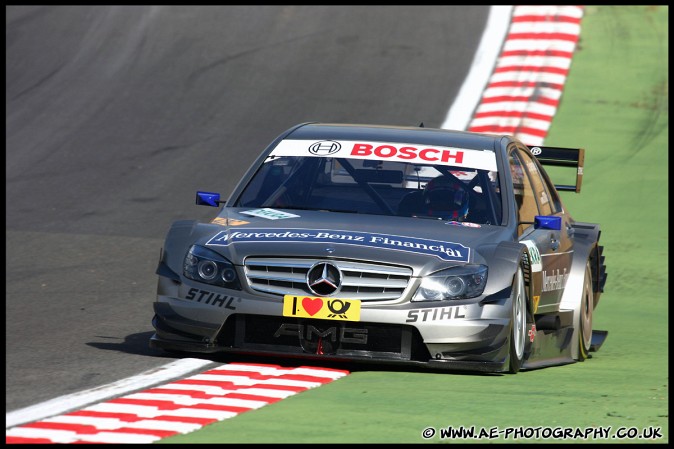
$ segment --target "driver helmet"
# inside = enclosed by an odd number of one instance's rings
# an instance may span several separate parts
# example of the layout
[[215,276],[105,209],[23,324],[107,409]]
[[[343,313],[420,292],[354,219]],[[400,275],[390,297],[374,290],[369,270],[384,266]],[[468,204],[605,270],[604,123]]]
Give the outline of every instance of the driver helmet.
[[468,215],[469,209],[469,195],[467,189],[462,185],[461,181],[452,179],[449,176],[441,175],[429,181],[424,189],[424,204],[428,215],[454,221],[464,221]]

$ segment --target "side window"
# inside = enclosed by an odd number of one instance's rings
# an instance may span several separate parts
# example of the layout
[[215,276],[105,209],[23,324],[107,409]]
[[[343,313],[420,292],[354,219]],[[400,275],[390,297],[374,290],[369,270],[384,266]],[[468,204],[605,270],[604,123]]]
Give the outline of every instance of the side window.
[[536,200],[539,204],[541,215],[553,215],[552,204],[552,199],[541,174],[535,161],[531,155],[521,149],[517,150],[525,164],[526,168],[529,173],[529,177],[531,181]]
[[523,223],[518,226],[518,235],[522,233],[528,226],[534,222],[534,217],[539,214],[538,207],[535,198],[533,189],[521,159],[515,150],[509,152],[509,164],[513,182],[514,193],[518,211],[518,222]]
[[562,204],[558,193],[551,181],[549,176],[538,160],[535,158],[533,159],[536,160],[536,164],[541,174],[541,178],[550,198],[552,211],[555,213],[563,212]]

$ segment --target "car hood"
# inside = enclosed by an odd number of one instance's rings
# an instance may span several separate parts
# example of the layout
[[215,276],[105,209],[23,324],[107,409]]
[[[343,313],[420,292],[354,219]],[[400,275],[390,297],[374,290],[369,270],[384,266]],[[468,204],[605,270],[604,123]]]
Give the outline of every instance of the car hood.
[[221,254],[237,265],[242,265],[246,257],[303,257],[356,260],[401,265],[412,267],[417,276],[449,266],[466,263],[485,263],[476,250],[480,245],[498,242],[507,238],[506,228],[499,226],[459,224],[445,221],[418,218],[319,211],[230,208],[225,207],[216,219],[201,228],[197,242]]

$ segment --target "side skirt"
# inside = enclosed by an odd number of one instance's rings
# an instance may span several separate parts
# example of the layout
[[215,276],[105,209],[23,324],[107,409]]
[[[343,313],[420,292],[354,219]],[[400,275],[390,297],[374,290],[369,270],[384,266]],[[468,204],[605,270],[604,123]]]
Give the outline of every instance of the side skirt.
[[598,330],[593,330],[590,348],[590,352],[595,352],[599,350],[601,346],[604,342],[608,335],[608,331]]
[[523,365],[521,369],[533,369],[551,366],[575,363],[571,355],[571,348],[573,328],[568,327],[556,330],[537,330],[531,329],[529,336],[534,338],[532,343],[530,355]]
[[[573,328],[571,320],[573,315],[573,311],[560,311],[560,314],[542,315],[536,316],[536,324],[529,331],[529,339],[533,338],[529,356],[523,365],[522,369],[535,369],[550,366],[568,364],[577,362],[572,356],[572,347],[576,343],[573,338]],[[594,352],[598,351],[608,335],[608,331],[593,330],[590,351]]]

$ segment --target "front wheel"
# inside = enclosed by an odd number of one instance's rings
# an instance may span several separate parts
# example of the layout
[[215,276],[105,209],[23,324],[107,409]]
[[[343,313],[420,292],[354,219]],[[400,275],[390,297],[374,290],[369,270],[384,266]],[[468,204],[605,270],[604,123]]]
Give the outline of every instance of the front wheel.
[[592,320],[594,305],[594,297],[592,287],[592,274],[589,262],[586,264],[583,288],[579,313],[578,326],[578,361],[583,361],[590,358],[589,352],[592,338]]
[[525,348],[527,332],[527,316],[526,293],[522,268],[519,267],[514,277],[511,295],[512,312],[511,313],[511,328],[509,348],[509,361],[508,372],[512,374],[519,372],[524,361]]

